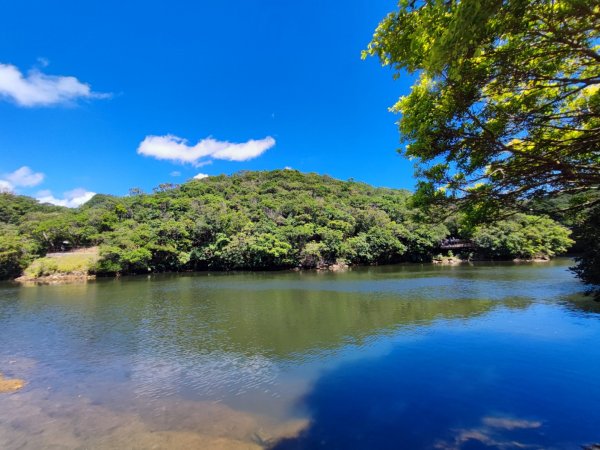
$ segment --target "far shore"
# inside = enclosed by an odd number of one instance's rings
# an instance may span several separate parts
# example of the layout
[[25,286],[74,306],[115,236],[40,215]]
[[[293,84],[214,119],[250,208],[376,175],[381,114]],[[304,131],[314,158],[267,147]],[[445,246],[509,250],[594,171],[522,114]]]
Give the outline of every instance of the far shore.
[[[270,270],[195,270],[183,271],[116,274],[108,274],[98,275],[86,272],[66,273],[55,273],[48,275],[35,277],[24,274],[12,281],[25,285],[48,285],[82,283],[99,279],[115,279],[125,276],[136,276],[166,274],[183,274],[206,273],[222,274],[233,273],[257,273],[280,272],[342,272],[358,268],[382,266],[431,264],[433,266],[447,266],[467,264],[488,263],[518,264],[527,263],[548,263],[556,258],[544,258],[501,260],[483,259],[463,259],[455,256],[445,257],[435,257],[429,262],[402,262],[387,264],[357,265],[351,265],[340,263],[330,264],[312,268],[297,267],[293,268],[274,268]],[[564,255],[559,257],[569,257],[572,255]]]

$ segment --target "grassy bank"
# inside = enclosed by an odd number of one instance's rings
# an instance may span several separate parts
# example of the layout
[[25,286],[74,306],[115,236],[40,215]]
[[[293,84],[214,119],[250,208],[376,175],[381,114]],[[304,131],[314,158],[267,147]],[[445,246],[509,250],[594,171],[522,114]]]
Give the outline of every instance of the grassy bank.
[[24,281],[40,279],[52,277],[88,277],[92,273],[99,258],[98,247],[94,247],[70,252],[49,254],[46,256],[35,260],[24,270],[24,274],[20,279]]

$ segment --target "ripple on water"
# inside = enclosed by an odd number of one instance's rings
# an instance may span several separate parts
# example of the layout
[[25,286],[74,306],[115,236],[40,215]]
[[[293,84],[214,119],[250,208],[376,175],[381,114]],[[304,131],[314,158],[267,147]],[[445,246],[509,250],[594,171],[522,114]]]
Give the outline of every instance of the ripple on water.
[[250,390],[263,388],[273,385],[278,376],[278,367],[274,362],[260,355],[252,355],[248,356],[233,353],[215,352],[210,353],[190,355],[172,354],[138,354],[133,358],[131,372],[131,380],[136,394],[150,399],[184,393],[197,398],[206,398],[219,399],[223,396],[242,395]]

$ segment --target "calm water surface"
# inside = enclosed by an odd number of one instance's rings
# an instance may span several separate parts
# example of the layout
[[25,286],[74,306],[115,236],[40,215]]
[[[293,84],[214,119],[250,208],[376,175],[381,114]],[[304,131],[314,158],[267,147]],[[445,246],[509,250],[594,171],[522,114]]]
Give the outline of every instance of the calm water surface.
[[28,381],[21,392],[0,395],[0,449],[40,448],[363,449],[576,449],[600,439],[600,306],[581,295],[582,287],[568,271],[569,259],[545,264],[508,264],[444,267],[411,265],[358,269],[343,273],[274,273],[170,275],[126,278],[60,286],[30,286],[0,285],[0,373]]

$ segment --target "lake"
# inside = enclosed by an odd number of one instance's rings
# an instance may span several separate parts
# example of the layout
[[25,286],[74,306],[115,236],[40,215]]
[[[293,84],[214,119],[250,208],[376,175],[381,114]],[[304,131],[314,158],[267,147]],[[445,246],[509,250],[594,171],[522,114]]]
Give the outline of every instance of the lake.
[[80,448],[322,449],[576,449],[600,439],[600,305],[581,295],[584,289],[568,270],[571,260],[559,259],[549,263],[460,265],[456,266],[410,265],[359,268],[345,272],[207,273],[126,277],[79,284],[40,286],[0,285],[0,372],[6,376],[25,379],[28,385],[19,392],[0,395],[0,449]]

